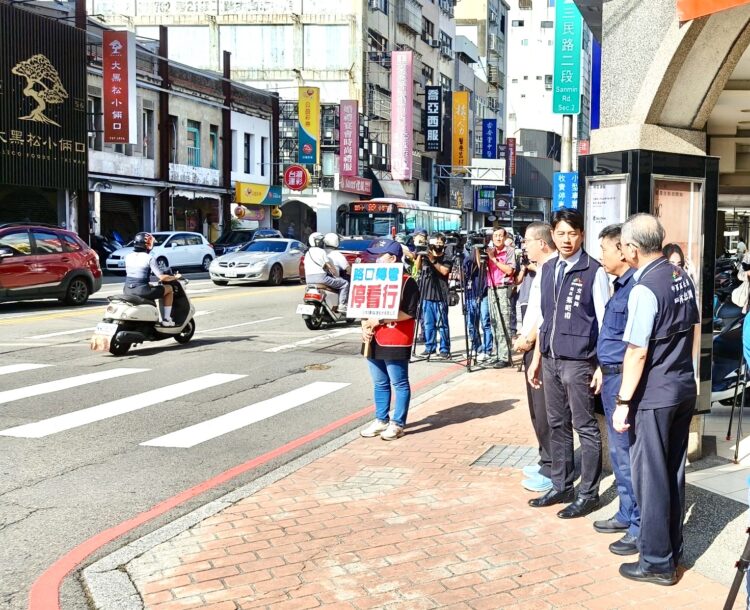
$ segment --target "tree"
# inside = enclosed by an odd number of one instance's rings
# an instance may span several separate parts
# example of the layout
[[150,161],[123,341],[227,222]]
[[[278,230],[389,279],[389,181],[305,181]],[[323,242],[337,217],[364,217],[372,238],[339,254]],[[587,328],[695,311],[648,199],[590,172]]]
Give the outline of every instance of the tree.
[[37,107],[33,109],[29,115],[20,117],[21,120],[28,120],[50,124],[60,127],[58,123],[43,114],[49,104],[59,104],[69,97],[61,81],[58,73],[47,57],[41,54],[37,54],[24,61],[20,62],[12,68],[11,72],[26,79],[26,85],[23,91],[25,95],[36,101]]

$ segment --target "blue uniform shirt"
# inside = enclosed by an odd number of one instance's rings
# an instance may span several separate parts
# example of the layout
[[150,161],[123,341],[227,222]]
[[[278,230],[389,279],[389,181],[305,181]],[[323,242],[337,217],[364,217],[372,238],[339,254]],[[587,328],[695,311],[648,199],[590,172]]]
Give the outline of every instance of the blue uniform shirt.
[[629,269],[626,273],[614,280],[614,293],[607,303],[603,320],[597,343],[597,355],[600,364],[609,366],[622,364],[627,345],[623,340],[623,336],[627,321],[628,298],[635,283],[633,277],[635,273],[635,269]]

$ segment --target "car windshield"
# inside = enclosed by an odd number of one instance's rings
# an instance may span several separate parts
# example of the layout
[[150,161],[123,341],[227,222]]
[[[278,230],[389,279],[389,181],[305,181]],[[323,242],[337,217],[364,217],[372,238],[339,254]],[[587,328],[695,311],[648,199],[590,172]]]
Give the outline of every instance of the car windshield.
[[339,249],[347,251],[354,251],[358,252],[366,250],[374,240],[366,239],[345,239],[340,241]]
[[285,251],[288,243],[284,241],[277,241],[263,240],[250,243],[243,247],[240,251],[249,252],[265,252],[280,253]]
[[253,239],[255,231],[251,230],[244,230],[240,231],[234,230],[225,234],[216,241],[219,243],[229,245],[236,245],[248,242]]

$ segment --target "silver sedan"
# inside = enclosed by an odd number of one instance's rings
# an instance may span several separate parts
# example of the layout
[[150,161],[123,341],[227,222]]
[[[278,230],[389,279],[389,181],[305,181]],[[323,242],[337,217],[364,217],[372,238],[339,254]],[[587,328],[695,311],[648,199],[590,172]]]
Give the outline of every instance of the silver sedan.
[[245,283],[254,282],[267,282],[273,285],[279,285],[286,279],[299,279],[299,264],[305,250],[304,244],[296,240],[274,238],[272,239],[259,239],[248,244],[239,250],[219,257],[213,260],[209,268],[209,273],[212,280],[216,285],[224,286],[231,282]]

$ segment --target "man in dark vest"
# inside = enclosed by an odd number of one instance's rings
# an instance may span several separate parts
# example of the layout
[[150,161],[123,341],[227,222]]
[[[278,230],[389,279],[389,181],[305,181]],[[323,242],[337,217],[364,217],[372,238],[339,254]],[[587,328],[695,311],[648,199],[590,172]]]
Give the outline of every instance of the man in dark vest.
[[[543,507],[566,502],[572,503],[557,513],[558,517],[565,519],[581,517],[595,510],[599,504],[598,488],[601,471],[601,438],[594,412],[593,374],[596,367],[596,347],[599,329],[609,295],[609,280],[601,265],[583,250],[583,217],[577,210],[564,209],[555,213],[551,222],[554,241],[559,253],[541,267],[541,321],[534,356],[527,374],[532,387],[540,387],[542,366],[550,437],[552,489],[542,496],[528,501],[532,507]],[[574,500],[574,454],[573,429],[577,431],[581,446],[581,479],[577,496]]]
[[628,300],[628,317],[623,339],[628,345],[624,356],[622,381],[613,416],[613,426],[618,433],[630,430],[633,484],[641,515],[641,527],[638,542],[640,562],[621,564],[619,572],[625,578],[668,586],[676,583],[676,569],[683,552],[682,532],[685,509],[685,468],[690,424],[697,394],[693,358],[694,334],[700,321],[694,284],[684,270],[671,264],[661,253],[665,233],[663,227],[654,216],[637,213],[622,226],[621,246],[628,264],[637,270],[634,276],[635,283]]

